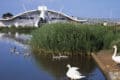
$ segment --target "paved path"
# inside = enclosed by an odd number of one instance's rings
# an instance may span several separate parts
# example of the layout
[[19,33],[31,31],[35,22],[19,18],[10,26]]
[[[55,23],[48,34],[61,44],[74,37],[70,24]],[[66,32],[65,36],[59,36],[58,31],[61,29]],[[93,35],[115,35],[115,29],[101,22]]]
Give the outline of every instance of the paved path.
[[103,72],[107,79],[108,80],[120,80],[120,65],[118,65],[113,61],[112,60],[112,51],[100,51],[100,52],[96,54],[92,53],[92,56],[99,66]]

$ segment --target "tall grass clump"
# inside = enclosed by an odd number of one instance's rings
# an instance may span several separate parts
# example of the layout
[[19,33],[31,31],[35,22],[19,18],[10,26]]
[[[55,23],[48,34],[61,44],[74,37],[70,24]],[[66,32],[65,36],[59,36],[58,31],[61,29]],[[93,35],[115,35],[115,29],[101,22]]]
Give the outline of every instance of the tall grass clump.
[[31,40],[31,44],[34,50],[35,49],[41,51],[47,52],[51,52],[70,53],[74,53],[85,52],[87,53],[92,51],[96,51],[100,50],[104,48],[108,48],[111,44],[113,40],[118,40],[119,37],[118,32],[120,35],[120,32],[116,30],[112,29],[115,27],[111,28],[99,25],[84,25],[72,23],[55,23],[53,24],[46,24],[42,26],[42,27],[38,29],[33,32],[32,33],[33,36]]

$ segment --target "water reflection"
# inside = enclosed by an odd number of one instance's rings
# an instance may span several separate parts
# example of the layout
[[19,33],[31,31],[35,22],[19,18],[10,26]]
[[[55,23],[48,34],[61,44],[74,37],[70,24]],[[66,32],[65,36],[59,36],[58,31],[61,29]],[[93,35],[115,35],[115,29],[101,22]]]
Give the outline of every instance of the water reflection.
[[105,80],[103,75],[102,75],[100,71],[97,67],[95,63],[91,57],[89,56],[86,57],[86,56],[79,55],[75,56],[77,55],[73,56],[69,56],[69,58],[67,59],[58,59],[54,60],[53,61],[52,56],[43,56],[39,54],[34,54],[34,56],[39,67],[43,69],[47,72],[53,76],[54,76],[55,80],[68,80],[68,78],[66,76],[67,69],[66,65],[69,64],[73,65],[71,66],[76,66],[80,68],[79,71],[83,74],[87,76],[85,79],[81,79],[84,80],[96,80],[96,78],[96,76],[100,78],[101,79],[97,79],[98,80]]
[[31,52],[29,45],[27,45],[28,40],[30,40],[31,36],[32,35],[24,34],[20,34],[17,32],[13,34],[14,33],[9,32],[7,33],[0,33],[0,40],[4,42],[2,43],[6,42],[11,44],[8,45],[10,46],[9,51],[11,54],[17,54],[15,55],[23,54],[23,56],[30,56]]
[[20,33],[17,32],[13,33],[9,32],[7,33],[0,33],[0,37],[3,38],[8,38],[13,40],[17,40],[16,41],[24,44],[28,42],[28,40],[30,40],[32,36],[28,34]]
[[69,64],[73,65],[71,66],[76,66],[80,68],[79,71],[86,76],[88,76],[84,79],[81,80],[96,80],[97,77],[97,80],[105,80],[104,76],[102,74],[99,69],[96,65],[91,57],[89,56],[86,57],[85,55],[70,56],[67,58],[55,59],[54,60],[52,55],[46,56],[44,54],[44,56],[37,53],[32,53],[29,45],[27,43],[29,39],[30,41],[31,35],[27,34],[23,34],[15,33],[7,32],[9,33],[1,33],[0,36],[0,60],[1,64],[0,69],[0,80],[36,80],[69,80],[66,76],[67,69],[66,65]]

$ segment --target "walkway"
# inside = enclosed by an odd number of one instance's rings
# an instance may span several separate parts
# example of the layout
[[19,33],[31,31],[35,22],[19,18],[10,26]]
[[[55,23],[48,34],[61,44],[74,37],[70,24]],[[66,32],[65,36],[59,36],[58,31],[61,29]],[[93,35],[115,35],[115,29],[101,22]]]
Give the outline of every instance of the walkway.
[[99,66],[100,68],[103,72],[107,79],[108,80],[120,80],[120,66],[119,66],[113,61],[112,60],[111,56],[112,58],[112,51],[100,51],[100,52],[96,54],[92,53],[92,56],[96,62]]

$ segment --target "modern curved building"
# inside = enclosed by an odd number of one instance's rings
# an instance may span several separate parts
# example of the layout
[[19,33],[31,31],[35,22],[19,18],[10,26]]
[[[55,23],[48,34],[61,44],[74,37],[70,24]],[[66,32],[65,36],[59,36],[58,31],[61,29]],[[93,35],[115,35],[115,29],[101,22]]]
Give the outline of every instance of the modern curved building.
[[37,27],[42,23],[48,23],[63,22],[74,22],[83,23],[87,21],[88,20],[78,20],[77,18],[69,16],[63,13],[52,10],[48,10],[46,6],[39,6],[38,9],[34,10],[27,11],[19,14],[10,18],[4,19],[0,19],[0,26],[6,27],[5,26],[11,27],[9,26],[14,26],[18,27],[19,26],[24,26],[22,27],[27,26],[33,26]]

